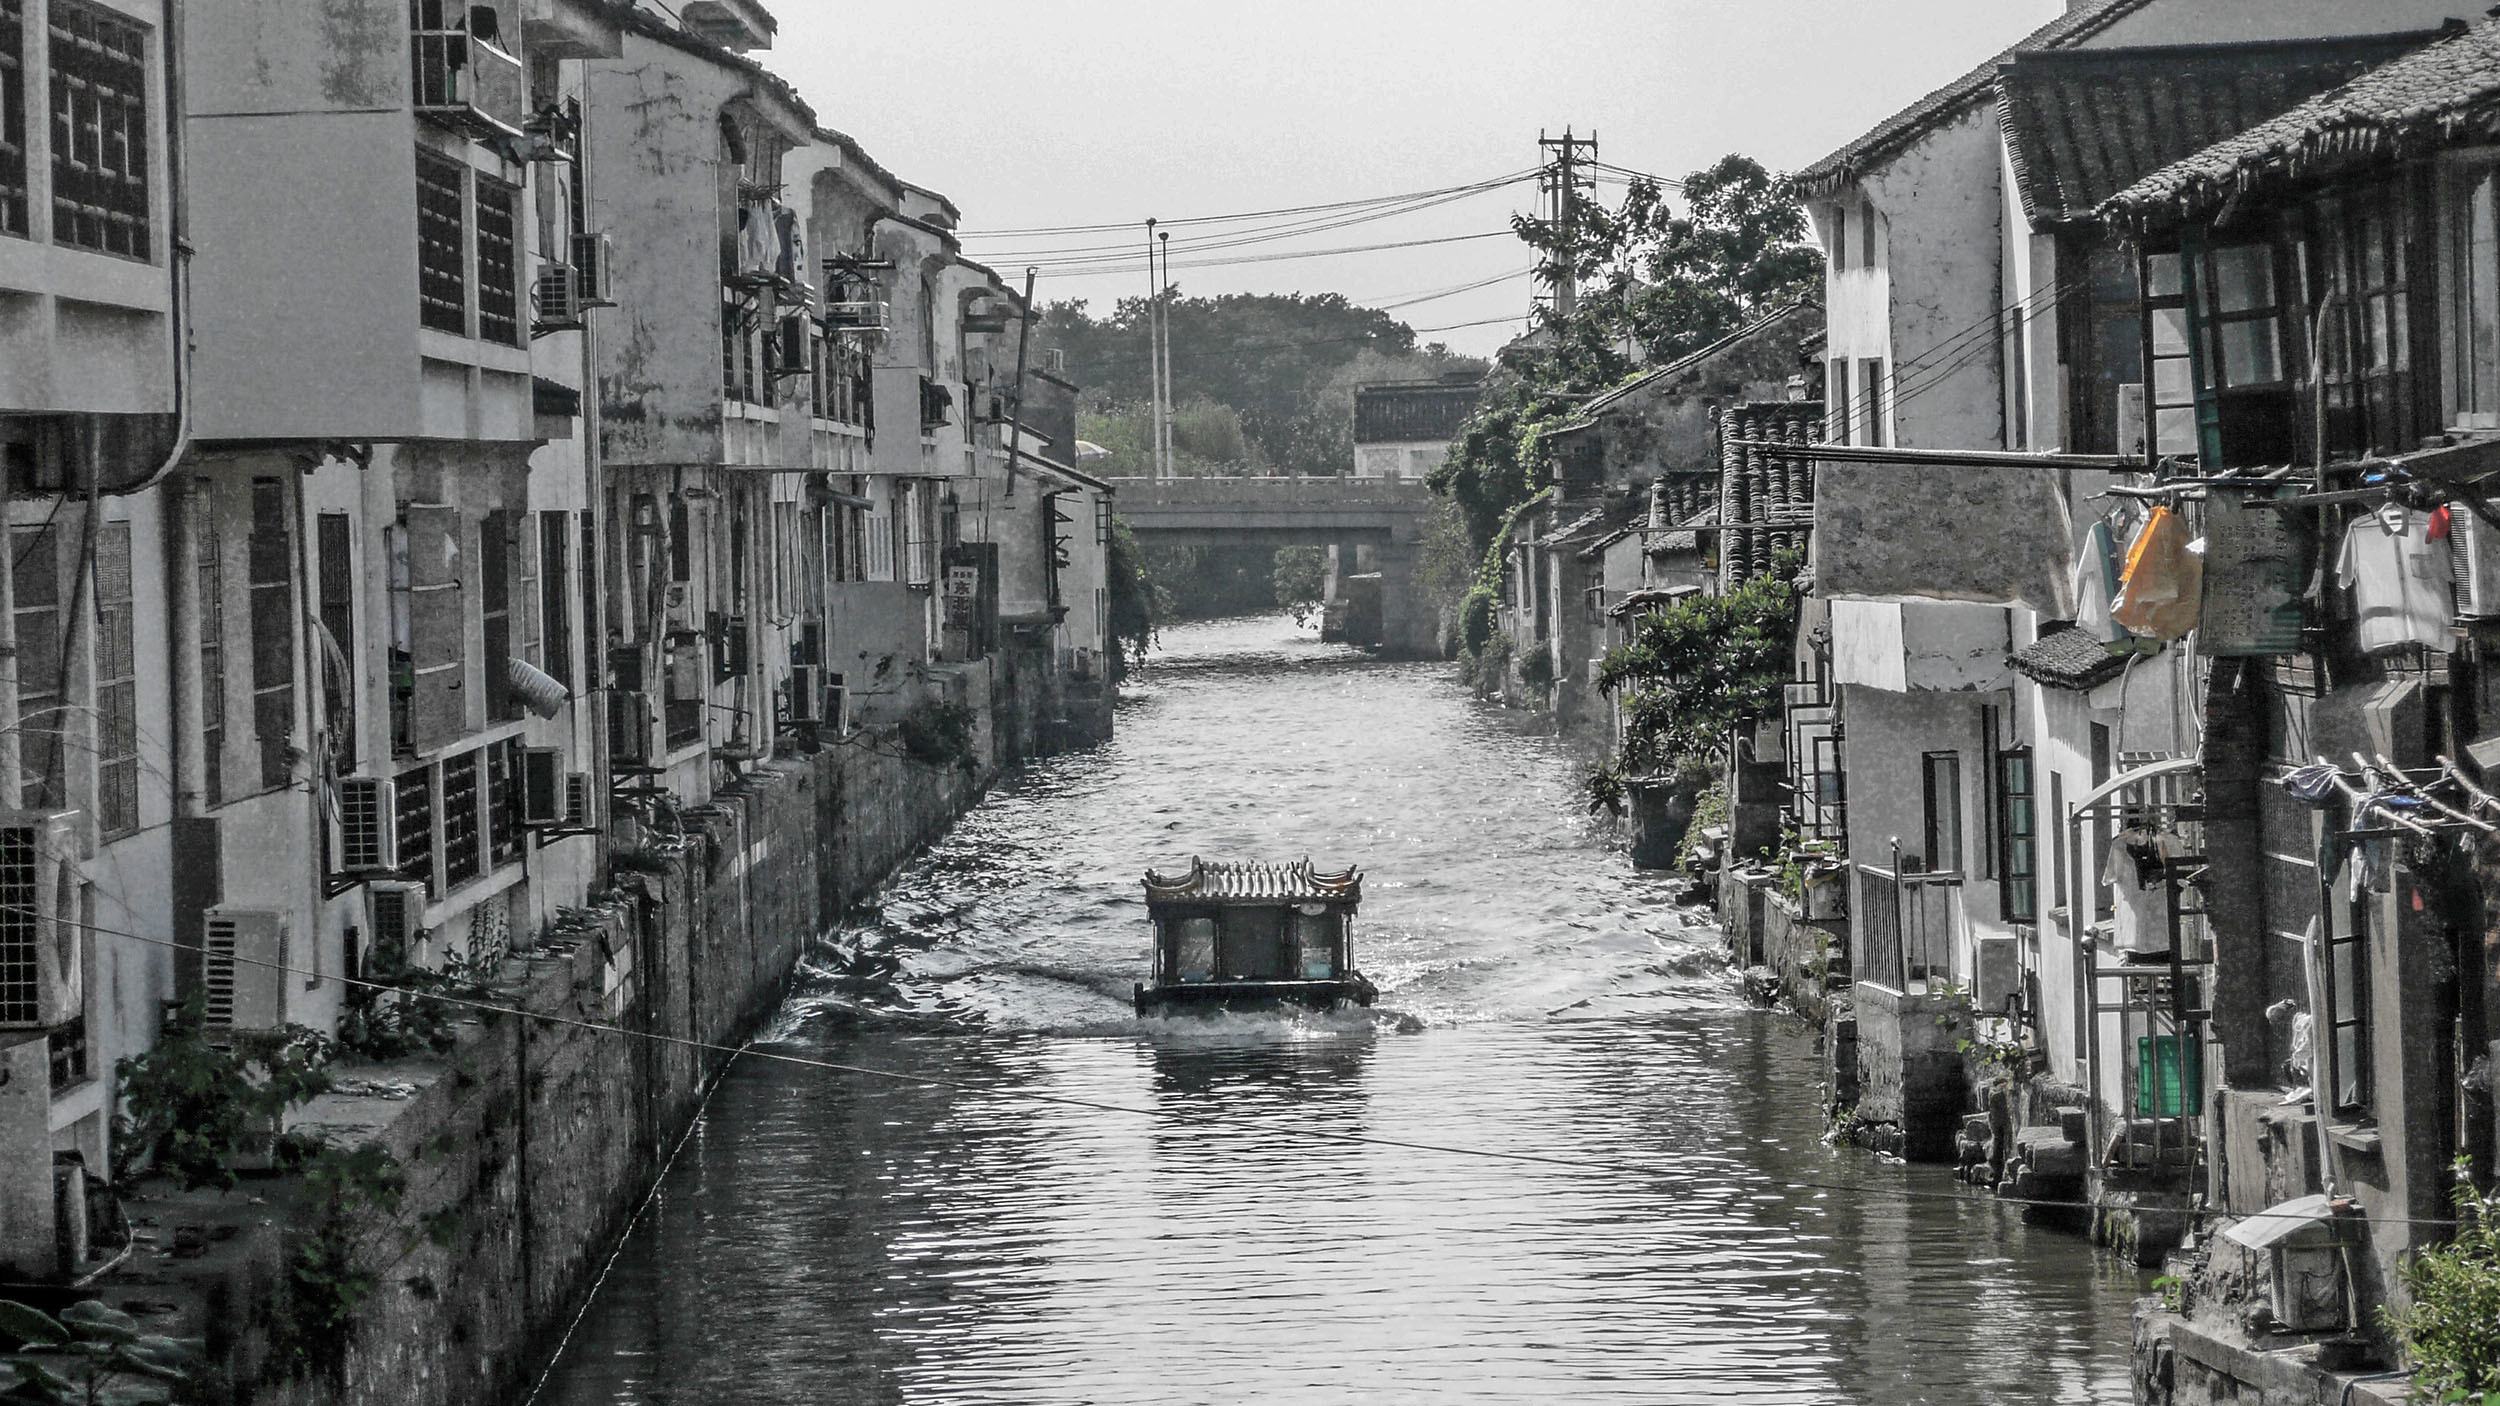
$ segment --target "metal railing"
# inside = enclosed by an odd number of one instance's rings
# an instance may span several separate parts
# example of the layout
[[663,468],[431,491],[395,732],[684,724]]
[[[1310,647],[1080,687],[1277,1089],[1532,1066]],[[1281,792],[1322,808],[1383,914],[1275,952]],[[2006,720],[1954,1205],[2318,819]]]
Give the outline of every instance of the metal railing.
[[1866,965],[1858,976],[1904,993],[1929,990],[1958,979],[1957,944],[1966,922],[1963,893],[1965,875],[1959,871],[1905,870],[1897,841],[1892,846],[1892,867],[1857,866],[1861,891],[1853,946]]

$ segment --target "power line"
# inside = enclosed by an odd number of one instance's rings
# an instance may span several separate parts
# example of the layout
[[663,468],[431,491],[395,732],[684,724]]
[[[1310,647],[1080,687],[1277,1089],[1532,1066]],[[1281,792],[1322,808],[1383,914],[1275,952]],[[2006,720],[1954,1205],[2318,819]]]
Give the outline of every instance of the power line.
[[[1238,247],[1373,222],[1445,205],[1499,189],[1501,185],[1485,185],[1387,204],[1350,215],[1342,214],[1211,232],[1185,247],[1201,251]],[[1100,244],[1029,248],[997,253],[984,248],[975,251],[984,262],[999,263],[1037,262],[1047,265],[1114,261],[1136,257],[1140,242],[1133,228],[1130,239]]]
[[[1228,214],[1164,219],[1158,223],[1169,226],[1194,225],[1305,214],[1391,203],[1515,183],[1538,174],[1532,169],[1483,180],[1434,190]],[[965,239],[1084,234],[1134,230],[1143,224],[1141,219],[1094,224],[1015,228],[958,233]]]
[[[1373,342],[1384,333],[1365,333],[1340,337],[1232,344],[1222,349],[1228,359],[1249,352],[1271,351]],[[1522,314],[1442,325],[1407,328],[1410,333],[1416,335],[1527,321],[1531,314]],[[1141,349],[1124,346],[1113,349],[1120,355],[1093,358],[1088,365],[1123,365],[1133,362],[1147,354]]]
[[[238,964],[420,1000],[428,1000],[480,1013],[664,1044],[689,1050],[988,1096],[1002,1090],[942,1076],[876,1068],[744,1045],[732,1045],[544,1012],[441,992],[410,990],[363,978],[327,973],[228,951],[220,955]],[[1583,1170],[1598,1170],[1654,1177],[1658,1166],[1513,1148],[1488,1148],[1301,1126],[1277,1128],[1231,1117],[1125,1104],[1028,1088],[1014,1091],[1035,1102],[1214,1127],[1228,1126],[1304,1139]],[[2074,1210],[2134,1210],[2132,1203],[2057,1200],[1997,1195],[1985,1200],[1967,1193],[1827,1182],[1801,1178],[1773,1183],[1778,1190],[1859,1193],[1876,1190],[1906,1199],[1939,1199],[1974,1205],[1990,1204]],[[55,916],[51,921],[95,934],[126,939],[174,951],[206,955],[206,946],[147,936]],[[2455,1226],[2455,1219],[2363,1215],[2349,1218],[2366,1223]],[[28,907],[0,904],[0,911],[31,917],[44,916]]]
[[[1327,257],[1500,238],[1513,237],[1513,230],[1503,229],[1476,233],[1300,251],[1289,251],[1211,260],[1177,260],[1165,266],[1178,269],[1230,267],[1274,262]],[[1071,270],[1053,270],[1047,265],[1041,266],[1046,275],[1062,279],[1135,274],[1147,271],[1146,263],[1138,262],[1120,267],[1084,267]]]

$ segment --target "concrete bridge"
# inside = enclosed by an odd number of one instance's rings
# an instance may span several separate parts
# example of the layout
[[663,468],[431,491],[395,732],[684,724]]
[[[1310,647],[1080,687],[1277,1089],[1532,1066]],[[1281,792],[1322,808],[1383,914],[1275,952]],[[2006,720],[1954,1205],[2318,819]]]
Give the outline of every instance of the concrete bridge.
[[1116,508],[1143,545],[1206,546],[1321,546],[1329,549],[1328,603],[1331,619],[1342,620],[1347,639],[1394,654],[1420,657],[1438,654],[1438,618],[1415,588],[1417,558],[1434,495],[1421,481],[1351,477],[1113,478]]

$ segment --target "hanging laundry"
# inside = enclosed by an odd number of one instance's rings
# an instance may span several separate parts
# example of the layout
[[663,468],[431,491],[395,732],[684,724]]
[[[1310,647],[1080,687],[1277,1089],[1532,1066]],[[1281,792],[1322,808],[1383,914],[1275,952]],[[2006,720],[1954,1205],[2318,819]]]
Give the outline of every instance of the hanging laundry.
[[2115,623],[2110,615],[2121,586],[2120,557],[2111,525],[2106,521],[2095,521],[2087,530],[2072,570],[2072,586],[2077,602],[2076,627],[2104,644],[2124,643],[2135,639],[2134,633]]
[[2315,763],[2295,768],[2283,778],[2283,785],[2295,798],[2312,805],[2319,804],[2331,799],[2337,794],[2336,780],[2339,774],[2338,769],[2326,763]]
[[2429,538],[2430,513],[2391,503],[2373,513],[2356,516],[2347,528],[2337,565],[2338,582],[2353,593],[2361,648],[2366,652],[2384,652],[2415,644],[2448,653],[2456,643],[2450,626],[2452,567],[2449,552]]
[[2167,506],[2157,507],[2129,548],[2121,592],[2111,611],[2113,622],[2141,635],[2164,641],[2179,639],[2194,629],[2198,621],[2203,564],[2183,520]]
[[2122,830],[2112,838],[2101,878],[2116,892],[2113,940],[2119,951],[2145,953],[2168,952],[2172,944],[2167,895],[2171,887],[2166,863],[2186,852],[2185,842],[2175,833],[2138,826]]
[[777,257],[775,271],[782,280],[804,287],[808,284],[803,233],[797,212],[789,206],[776,204],[773,208],[773,223]]

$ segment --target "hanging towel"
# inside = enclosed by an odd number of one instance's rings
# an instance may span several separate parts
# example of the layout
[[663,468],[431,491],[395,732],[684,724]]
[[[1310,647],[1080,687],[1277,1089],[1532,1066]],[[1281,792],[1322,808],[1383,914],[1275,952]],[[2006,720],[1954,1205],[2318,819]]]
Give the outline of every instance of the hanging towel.
[[2194,629],[2198,620],[2202,579],[2202,560],[2193,549],[2186,524],[2166,506],[2156,508],[2129,548],[2120,596],[2111,609],[2112,621],[2137,634],[2164,641],[2179,639]]
[[2114,621],[2110,615],[2121,585],[2120,559],[2112,529],[2107,521],[2094,521],[2086,531],[2074,565],[2072,583],[2077,603],[2076,626],[2103,644],[2121,644],[2134,639],[2134,634]]
[[2451,582],[2453,571],[2450,552],[2430,538],[2431,515],[2392,503],[2375,512],[2356,516],[2347,528],[2338,562],[2338,582],[2353,593],[2361,649],[2375,654],[2417,644],[2444,652],[2453,651]]

